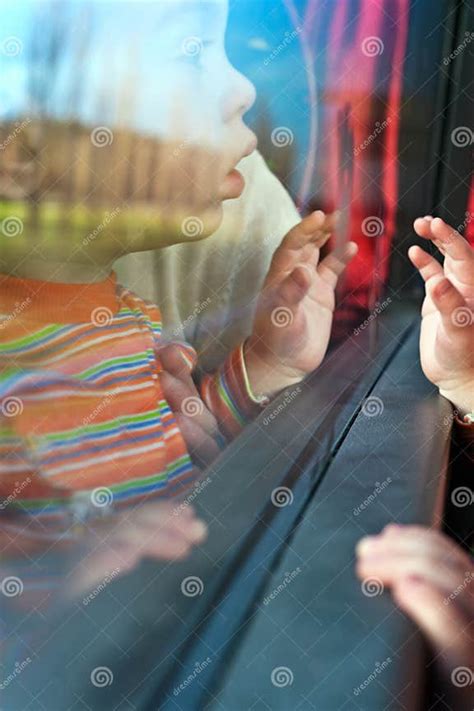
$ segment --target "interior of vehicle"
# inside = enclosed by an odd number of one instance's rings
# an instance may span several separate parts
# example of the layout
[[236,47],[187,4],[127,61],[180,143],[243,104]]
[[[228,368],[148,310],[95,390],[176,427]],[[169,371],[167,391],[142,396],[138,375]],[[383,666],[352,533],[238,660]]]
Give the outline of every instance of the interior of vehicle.
[[[472,116],[474,5],[462,0],[342,0],[230,0],[226,40],[229,61],[255,85],[257,98],[245,119],[259,139],[258,150],[304,216],[312,210],[341,211],[337,229],[322,252],[354,240],[360,249],[340,280],[329,349],[321,367],[273,399],[205,469],[186,500],[209,527],[206,540],[181,561],[144,560],[131,571],[109,571],[94,591],[47,606],[4,598],[2,620],[5,637],[13,648],[3,665],[5,708],[12,711],[171,710],[317,709],[323,711],[456,710],[434,668],[424,636],[375,579],[361,582],[354,573],[356,542],[392,522],[437,527],[468,551],[474,542],[474,495],[461,505],[451,496],[455,487],[473,488],[451,453],[452,407],[422,373],[419,356],[420,309],[425,286],[407,256],[408,247],[424,242],[413,231],[414,218],[430,213],[450,222],[474,247],[474,181],[472,177]],[[112,218],[99,231],[129,230],[148,217],[154,199],[146,178],[162,147],[152,125],[164,124],[159,97],[146,90],[156,69],[151,51],[158,22],[152,25],[154,3],[132,2],[137,25],[131,28],[125,15],[128,2],[56,3],[23,2],[2,6],[4,47],[0,60],[0,221],[19,219],[24,230],[61,243],[65,234],[90,235],[105,207]],[[103,127],[97,141],[112,141],[107,131],[120,117],[124,127],[113,131],[114,158],[90,151],[90,126]],[[38,565],[56,575],[54,545],[13,573],[26,581]],[[35,98],[36,113],[29,112],[19,86],[24,81]],[[114,215],[119,182],[126,209]],[[8,526],[10,510],[4,505],[0,514]],[[172,136],[174,151],[181,151],[179,137]],[[102,58],[110,45],[110,67]],[[203,337],[202,352],[214,345]],[[69,150],[78,158],[72,171]],[[84,58],[91,51],[91,70]]]

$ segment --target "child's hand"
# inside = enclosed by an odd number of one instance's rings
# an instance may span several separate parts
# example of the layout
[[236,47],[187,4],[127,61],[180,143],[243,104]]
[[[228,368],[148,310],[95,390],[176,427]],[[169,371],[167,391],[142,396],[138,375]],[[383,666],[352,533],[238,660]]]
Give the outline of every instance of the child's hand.
[[245,358],[251,388],[260,395],[272,396],[285,387],[300,381],[303,377],[321,364],[328,346],[335,303],[335,290],[338,279],[347,264],[357,252],[356,244],[349,241],[341,254],[331,253],[320,262],[320,250],[329,238],[335,226],[336,216],[317,211],[311,214],[289,232],[275,253],[260,296],[252,333],[245,345]]
[[357,574],[362,579],[377,577],[385,586],[390,587],[396,603],[418,625],[429,640],[440,661],[451,674],[456,667],[468,666],[474,674],[474,565],[468,554],[444,534],[419,526],[400,526],[392,524],[386,527],[380,535],[363,538],[357,546]]
[[425,217],[417,219],[414,224],[417,234],[433,241],[444,256],[444,262],[442,266],[430,255],[418,246],[410,247],[409,256],[426,283],[426,297],[423,304],[420,344],[421,364],[426,377],[438,387],[442,395],[451,401],[462,415],[474,410],[474,251],[458,232],[438,218]]
[[198,467],[206,467],[218,456],[221,450],[218,444],[221,438],[216,420],[204,402],[192,378],[192,373],[196,364],[197,356],[193,348],[185,344],[172,342],[159,349],[158,353],[163,369],[160,378],[164,396],[175,417],[191,457]]
[[177,500],[151,503],[145,504],[133,510],[125,510],[112,515],[104,520],[90,523],[83,543],[84,551],[75,567],[75,571],[69,578],[68,592],[74,595],[92,588],[114,569],[118,576],[131,570],[145,557],[170,561],[184,559],[192,549],[206,538],[206,525],[196,518],[192,507]]

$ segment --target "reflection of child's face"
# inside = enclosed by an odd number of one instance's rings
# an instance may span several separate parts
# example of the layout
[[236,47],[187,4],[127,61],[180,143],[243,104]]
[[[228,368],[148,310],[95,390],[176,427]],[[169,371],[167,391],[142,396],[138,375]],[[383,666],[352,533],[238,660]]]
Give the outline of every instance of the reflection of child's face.
[[[48,87],[48,105],[39,111],[27,105],[29,70],[26,52],[19,59],[24,79],[25,115],[35,115],[39,127],[41,163],[39,192],[47,215],[51,205],[65,204],[67,216],[56,235],[49,219],[44,254],[51,253],[56,261],[73,253],[76,260],[101,264],[123,253],[141,251],[202,238],[217,229],[222,217],[222,201],[239,197],[244,189],[244,179],[235,166],[256,148],[256,138],[242,119],[255,100],[254,86],[229,63],[224,44],[227,15],[227,0],[168,0],[109,2],[103,0],[66,0],[60,4],[65,17],[53,13],[43,17],[40,34],[60,38],[63,46],[54,72],[46,60],[39,64],[42,82]],[[70,207],[91,208],[88,228],[94,237],[86,239],[71,217],[71,235],[64,239]],[[23,248],[31,252],[31,243],[39,238],[40,230],[26,226],[22,238],[16,244],[13,259],[21,258]],[[34,25],[35,0],[25,0],[25,16]],[[94,131],[103,129],[107,140],[103,148],[94,141]],[[183,229],[184,220],[197,218],[198,229]],[[51,42],[44,36],[45,53]],[[114,219],[102,217],[106,209]]]
[[[243,189],[243,178],[235,169],[240,159],[252,152],[256,145],[256,137],[243,123],[243,117],[255,101],[255,91],[251,83],[231,65],[226,54],[224,43],[227,17],[227,0],[175,0],[171,3],[165,3],[165,17],[163,37],[160,41],[163,66],[156,74],[160,87],[157,95],[168,116],[164,118],[164,124],[168,123],[168,131],[183,134],[179,138],[196,142],[220,155],[222,173],[218,188],[220,200],[239,197]],[[179,126],[170,126],[176,117]]]
[[[135,104],[141,117],[141,128],[157,135],[161,143],[158,173],[159,193],[157,208],[161,207],[172,217],[176,214],[179,223],[188,216],[201,216],[203,228],[192,235],[170,229],[165,239],[174,242],[203,237],[216,229],[221,219],[220,203],[224,200],[238,198],[244,190],[244,179],[236,167],[242,158],[249,155],[256,147],[256,137],[242,119],[255,101],[255,90],[252,84],[230,64],[224,47],[227,17],[227,0],[174,0],[141,5],[144,9],[143,23],[147,15],[156,28],[153,41],[159,45],[156,49],[156,65],[151,73],[148,65],[142,72],[141,90],[135,97]],[[141,245],[135,241],[130,247],[134,250],[164,246],[163,236],[157,240],[151,232]],[[140,37],[151,34],[137,28]]]

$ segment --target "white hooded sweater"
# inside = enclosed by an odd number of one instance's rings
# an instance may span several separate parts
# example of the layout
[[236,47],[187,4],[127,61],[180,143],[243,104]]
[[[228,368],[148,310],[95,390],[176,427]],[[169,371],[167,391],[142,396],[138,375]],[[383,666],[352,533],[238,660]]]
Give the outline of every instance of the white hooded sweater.
[[198,351],[200,368],[211,370],[224,359],[226,354],[248,336],[251,331],[255,305],[274,252],[287,232],[300,220],[295,204],[281,183],[271,172],[260,154],[256,152],[242,160],[238,167],[246,179],[246,186],[241,198],[224,202],[224,217],[220,227],[213,235],[199,242],[178,244],[163,249],[127,255],[117,262],[116,269],[119,282],[144,298],[158,305],[162,314],[165,337],[170,340],[185,340]]

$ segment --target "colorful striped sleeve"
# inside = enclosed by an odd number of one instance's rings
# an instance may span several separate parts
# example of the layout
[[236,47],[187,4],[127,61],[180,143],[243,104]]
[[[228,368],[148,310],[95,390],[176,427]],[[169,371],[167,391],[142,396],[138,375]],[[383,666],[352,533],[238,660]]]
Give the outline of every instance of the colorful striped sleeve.
[[200,385],[201,394],[204,401],[216,418],[223,433],[229,439],[239,434],[243,427],[255,418],[269,402],[268,398],[256,396],[251,389],[246,369],[243,351],[243,343],[232,351],[223,364],[214,374],[204,376]]

